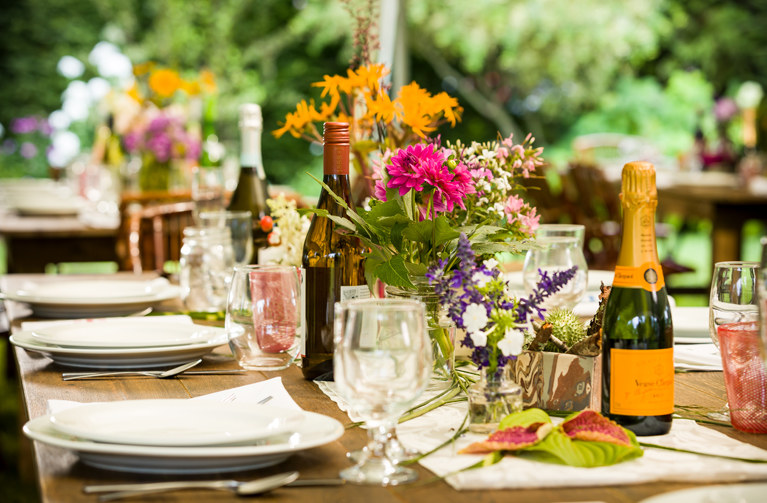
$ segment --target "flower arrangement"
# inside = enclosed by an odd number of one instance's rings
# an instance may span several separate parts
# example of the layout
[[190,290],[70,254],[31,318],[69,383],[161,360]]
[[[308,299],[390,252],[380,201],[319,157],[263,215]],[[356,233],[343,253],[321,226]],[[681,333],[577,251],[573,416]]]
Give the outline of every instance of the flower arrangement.
[[302,254],[304,241],[311,221],[307,216],[299,214],[294,200],[289,200],[281,193],[275,198],[271,198],[266,201],[274,221],[274,227],[267,237],[270,247],[263,251],[267,255],[259,258],[269,263],[301,267]]
[[392,151],[424,140],[442,124],[447,122],[453,126],[459,121],[462,110],[456,99],[444,92],[433,95],[413,82],[401,88],[393,100],[382,82],[389,71],[383,64],[370,64],[347,70],[347,75],[325,75],[322,80],[311,85],[322,89],[321,97],[325,99],[319,106],[313,101],[300,100],[295,111],[287,114],[285,121],[273,134],[278,138],[288,133],[294,137],[322,143],[320,127],[323,122],[330,121],[348,122],[350,126],[350,143],[354,166],[368,188],[363,192],[367,196],[372,194],[370,153]]
[[522,352],[527,327],[534,315],[543,320],[543,309],[541,305],[544,299],[557,291],[575,276],[576,267],[554,273],[550,278],[546,271],[540,271],[540,279],[535,290],[527,297],[517,299],[510,290],[508,283],[502,279],[496,259],[488,259],[477,265],[476,257],[466,236],[462,233],[458,241],[456,256],[458,267],[448,272],[448,263],[444,260],[430,268],[427,277],[434,286],[442,305],[447,308],[449,316],[459,328],[465,330],[466,336],[461,342],[463,346],[472,349],[471,358],[480,370],[487,367],[489,376],[499,373],[508,362]]
[[26,116],[11,120],[9,134],[5,134],[1,125],[0,128],[0,137],[5,137],[0,145],[0,177],[13,177],[30,176],[40,178],[49,176],[47,155],[51,147],[51,136],[53,131],[46,118],[35,116]]

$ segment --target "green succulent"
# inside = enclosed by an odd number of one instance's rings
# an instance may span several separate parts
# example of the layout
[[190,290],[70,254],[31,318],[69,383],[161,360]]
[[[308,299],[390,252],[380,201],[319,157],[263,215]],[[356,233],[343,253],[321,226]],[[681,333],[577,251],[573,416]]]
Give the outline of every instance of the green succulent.
[[[546,321],[552,325],[552,335],[560,340],[570,347],[586,337],[586,328],[582,320],[569,309],[558,309],[551,310],[545,317]],[[544,351],[557,352],[561,352],[552,342],[548,342],[544,347]]]

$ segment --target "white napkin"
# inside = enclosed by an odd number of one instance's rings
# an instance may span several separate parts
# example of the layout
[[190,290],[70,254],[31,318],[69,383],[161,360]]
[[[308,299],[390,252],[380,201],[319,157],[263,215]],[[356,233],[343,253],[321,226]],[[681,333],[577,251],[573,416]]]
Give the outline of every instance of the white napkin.
[[[302,410],[289,394],[282,383],[281,377],[277,377],[264,381],[192,398],[192,400],[202,399],[226,402],[257,403],[268,396],[273,397],[266,404],[272,406],[295,410]],[[81,402],[65,400],[49,399],[46,413],[51,414],[83,404]]]
[[[72,319],[45,321],[32,321],[22,322],[21,327],[22,331],[32,331],[36,329],[52,326],[86,323],[107,324],[124,322],[126,317],[107,317],[103,318]],[[161,316],[141,317],[139,316],[127,318],[134,322],[140,323],[144,322],[153,324],[158,322],[171,323],[193,323],[192,318],[187,315],[169,315],[165,316]]]
[[[605,486],[663,481],[683,481],[728,482],[767,479],[767,464],[755,464],[685,453],[646,448],[643,457],[612,466],[593,468],[579,468],[538,462],[507,456],[499,464],[450,475],[446,480],[454,488],[460,490],[592,486]],[[697,425],[694,421],[675,419],[669,435],[653,437],[639,437],[640,441],[696,451],[737,457],[767,459],[767,451],[730,438],[719,432]],[[408,448],[426,452],[438,446],[453,435],[464,419],[467,408],[466,401],[440,407],[420,417],[399,425],[397,430],[399,439]],[[419,463],[439,476],[446,476],[478,462],[483,456],[456,454],[459,450],[473,442],[485,439],[484,435],[466,434],[457,441],[422,459]],[[321,389],[345,411],[350,407],[338,394],[334,383],[319,383]],[[352,420],[360,419],[351,413]]]
[[674,349],[674,364],[676,369],[684,370],[707,371],[722,371],[722,366],[721,357],[718,348],[712,343],[704,344],[675,344]]

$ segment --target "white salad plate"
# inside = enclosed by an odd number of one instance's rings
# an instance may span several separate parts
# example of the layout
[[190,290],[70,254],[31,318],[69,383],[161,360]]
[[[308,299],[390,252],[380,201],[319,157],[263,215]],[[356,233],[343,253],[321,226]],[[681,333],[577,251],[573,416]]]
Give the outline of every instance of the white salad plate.
[[288,432],[292,432],[303,419],[299,413],[274,407],[258,406],[242,403],[222,402],[210,400],[168,399],[151,399],[85,404],[74,407],[52,414],[50,420],[56,430],[82,439],[108,443],[153,446],[186,446],[223,445],[250,442]]
[[215,347],[228,343],[229,338],[224,328],[210,327],[213,336],[204,342],[193,344],[185,344],[173,346],[167,346],[132,348],[91,348],[65,347],[43,343],[37,340],[30,331],[23,331],[17,332],[10,336],[11,343],[24,349],[42,354],[57,363],[65,366],[106,369],[127,369],[148,368],[180,364],[202,356],[212,351]]
[[150,281],[88,280],[72,280],[38,283],[27,281],[14,291],[5,292],[6,299],[30,304],[35,314],[40,317],[65,319],[112,316],[131,314],[164,301],[178,297],[181,290],[162,277]]
[[85,207],[86,203],[84,199],[75,196],[69,197],[52,197],[42,194],[40,195],[31,197],[28,195],[22,198],[18,198],[12,205],[19,214],[33,216],[65,216],[76,215]]
[[160,320],[154,322],[149,318],[113,320],[109,323],[99,323],[97,319],[92,322],[50,326],[33,329],[32,336],[35,340],[44,344],[66,347],[99,349],[114,348],[132,348],[174,346],[205,343],[212,339],[221,338],[221,329],[189,323],[170,323]]
[[763,503],[767,498],[767,483],[737,483],[739,484],[707,486],[674,491],[644,499],[639,503]]
[[[178,447],[117,444],[96,442],[59,432],[50,420],[50,415],[38,417],[26,423],[22,429],[27,436],[41,443],[73,451],[84,464],[100,468],[134,473],[193,474],[214,473],[249,470],[278,464],[297,452],[327,444],[341,437],[345,431],[342,424],[334,419],[320,414],[303,411],[295,411],[301,418],[290,432],[260,439],[248,445]],[[251,407],[269,407],[254,404]]]

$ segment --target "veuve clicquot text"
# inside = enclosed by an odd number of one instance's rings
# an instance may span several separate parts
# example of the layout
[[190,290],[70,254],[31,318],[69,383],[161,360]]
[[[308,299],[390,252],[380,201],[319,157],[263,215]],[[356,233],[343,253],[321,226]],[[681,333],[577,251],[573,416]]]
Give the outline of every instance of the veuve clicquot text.
[[623,213],[622,239],[611,291],[605,308],[602,337],[603,343],[602,413],[638,435],[655,435],[664,434],[670,431],[674,402],[673,328],[669,302],[663,274],[658,258],[655,231],[655,213],[657,202],[654,165],[646,162],[632,162],[625,165],[622,172],[621,202]]
[[[308,230],[303,249],[302,262],[306,275],[306,334],[302,356],[302,369],[304,377],[308,379],[333,380],[333,334],[334,306],[335,302],[370,296],[364,273],[364,247],[359,239],[348,233],[340,231],[332,220],[326,217],[315,215]],[[323,169],[323,182],[352,208],[349,176],[350,147],[349,142],[349,124],[329,122],[324,124]],[[326,210],[333,216],[345,216],[345,210],[323,187],[316,208]]]
[[257,263],[259,250],[268,246],[267,238],[268,234],[261,226],[262,217],[269,215],[269,209],[267,205],[268,193],[268,186],[262,160],[261,149],[261,136],[263,128],[261,109],[258,104],[249,103],[240,106],[240,132],[241,138],[240,171],[237,185],[232,195],[228,206],[228,210],[250,211],[252,216],[253,244],[254,242],[252,263]]

